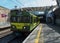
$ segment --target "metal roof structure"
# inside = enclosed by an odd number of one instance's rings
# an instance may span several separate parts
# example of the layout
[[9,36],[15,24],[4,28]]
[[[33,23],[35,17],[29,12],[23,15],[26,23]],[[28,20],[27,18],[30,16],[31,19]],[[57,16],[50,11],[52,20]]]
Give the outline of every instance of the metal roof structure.
[[45,11],[47,8],[49,10],[55,8],[57,6],[47,6],[43,7],[32,7],[22,8],[23,10],[32,11]]

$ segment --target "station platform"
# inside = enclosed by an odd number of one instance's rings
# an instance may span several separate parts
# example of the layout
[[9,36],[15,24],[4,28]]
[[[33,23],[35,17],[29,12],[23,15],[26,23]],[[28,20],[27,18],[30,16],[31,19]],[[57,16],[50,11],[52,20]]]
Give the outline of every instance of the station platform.
[[4,31],[3,30],[11,28],[11,27],[10,23],[7,23],[7,22],[3,24],[0,24],[0,31]]
[[59,30],[60,32],[60,27],[59,27],[55,25],[45,24],[41,23],[43,24],[39,24],[30,34],[23,42],[24,43],[60,43],[60,33]]
[[7,29],[0,31],[0,38],[4,37],[14,32],[10,30],[12,29],[8,28],[10,29]]

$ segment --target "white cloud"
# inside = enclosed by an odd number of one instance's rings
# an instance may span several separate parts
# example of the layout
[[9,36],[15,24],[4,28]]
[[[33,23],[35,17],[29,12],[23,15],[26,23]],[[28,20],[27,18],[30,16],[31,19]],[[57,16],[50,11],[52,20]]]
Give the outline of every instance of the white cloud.
[[23,1],[22,1],[24,5],[23,7],[36,7],[37,6],[38,7],[43,6],[47,6],[56,5],[57,4],[55,0],[37,0],[33,1],[35,0],[27,1],[29,0],[25,0]]

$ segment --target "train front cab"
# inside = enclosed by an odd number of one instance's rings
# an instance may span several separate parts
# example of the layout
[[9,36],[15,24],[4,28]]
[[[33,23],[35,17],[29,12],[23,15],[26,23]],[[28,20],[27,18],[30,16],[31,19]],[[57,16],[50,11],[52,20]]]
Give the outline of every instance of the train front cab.
[[[13,17],[11,19],[13,18],[14,19],[16,20],[15,22],[13,19],[13,23],[12,21],[11,24],[11,26],[13,31],[18,31],[23,32],[32,31],[34,27],[38,25],[39,21],[38,23],[36,19],[37,17],[36,16],[32,16],[32,18],[28,18],[30,19],[30,22],[18,22],[17,20],[19,20],[17,19],[14,18],[17,18],[18,18],[18,17]],[[28,19],[24,20],[27,21]],[[21,19],[20,18],[19,16],[19,19]]]

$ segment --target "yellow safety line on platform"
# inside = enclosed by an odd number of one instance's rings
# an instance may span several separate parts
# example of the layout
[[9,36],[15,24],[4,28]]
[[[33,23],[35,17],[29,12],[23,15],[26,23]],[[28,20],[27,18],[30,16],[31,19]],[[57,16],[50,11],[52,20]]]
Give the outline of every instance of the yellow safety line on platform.
[[37,36],[35,40],[35,43],[39,43],[39,41],[42,29],[42,25],[40,25],[40,28],[38,32]]
[[44,43],[44,39],[43,41],[44,37],[42,35],[42,43]]

